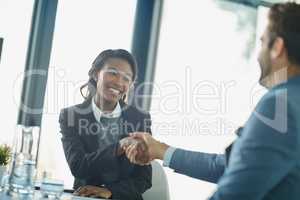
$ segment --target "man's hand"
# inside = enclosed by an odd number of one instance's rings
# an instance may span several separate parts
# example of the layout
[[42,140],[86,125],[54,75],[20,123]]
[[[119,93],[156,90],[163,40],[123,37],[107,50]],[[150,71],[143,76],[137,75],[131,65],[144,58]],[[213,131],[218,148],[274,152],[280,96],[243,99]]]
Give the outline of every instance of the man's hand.
[[88,197],[99,198],[103,198],[107,199],[111,198],[112,194],[107,188],[94,186],[86,185],[88,186],[84,186],[77,189],[73,194],[77,196]]
[[136,132],[131,134],[131,137],[137,140],[141,140],[145,143],[147,147],[144,151],[140,151],[135,144],[131,144],[130,146],[126,148],[126,155],[131,162],[136,164],[143,165],[149,165],[152,160],[157,159],[163,160],[165,152],[169,147],[169,146],[154,139],[150,134],[142,132]]

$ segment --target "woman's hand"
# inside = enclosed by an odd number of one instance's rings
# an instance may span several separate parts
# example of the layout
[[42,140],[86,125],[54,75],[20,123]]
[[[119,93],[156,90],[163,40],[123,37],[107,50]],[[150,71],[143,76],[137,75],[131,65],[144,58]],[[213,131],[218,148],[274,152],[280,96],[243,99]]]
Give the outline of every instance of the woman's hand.
[[73,194],[77,196],[89,197],[98,198],[103,198],[107,199],[111,198],[112,194],[107,188],[94,186],[88,185],[86,186],[84,186],[77,189]]

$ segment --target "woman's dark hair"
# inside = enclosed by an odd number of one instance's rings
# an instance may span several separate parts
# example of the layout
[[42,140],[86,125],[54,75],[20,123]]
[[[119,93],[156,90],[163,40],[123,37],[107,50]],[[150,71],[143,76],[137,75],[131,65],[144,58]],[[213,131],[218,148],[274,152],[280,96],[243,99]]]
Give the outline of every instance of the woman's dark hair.
[[[137,66],[135,58],[127,51],[123,49],[119,49],[111,50],[113,49],[109,49],[101,52],[96,58],[92,64],[92,66],[88,73],[89,77],[89,78],[88,82],[80,87],[80,90],[81,94],[85,100],[89,100],[90,99],[96,94],[97,86],[97,74],[105,65],[108,59],[115,58],[121,59],[126,61],[130,64],[133,74],[132,80],[135,81],[137,76]],[[87,86],[87,95],[83,95],[83,89],[86,88]]]
[[272,41],[269,46],[273,46],[273,43],[278,36],[283,38],[290,62],[295,64],[300,65],[300,23],[300,5],[292,2],[282,3],[274,4],[271,8],[269,13],[270,25],[270,32],[272,36]]

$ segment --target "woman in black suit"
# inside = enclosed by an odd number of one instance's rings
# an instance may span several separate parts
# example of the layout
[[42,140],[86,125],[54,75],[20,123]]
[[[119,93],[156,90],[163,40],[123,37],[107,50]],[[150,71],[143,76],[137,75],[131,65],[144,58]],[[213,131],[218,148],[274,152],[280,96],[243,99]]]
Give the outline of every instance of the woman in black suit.
[[[84,103],[62,109],[59,120],[62,136],[62,142],[66,159],[73,175],[75,179],[73,187],[79,195],[126,200],[142,200],[141,194],[151,187],[152,170],[150,165],[144,166],[138,166],[130,163],[125,154],[122,147],[134,143],[139,146],[142,151],[146,146],[140,141],[135,141],[128,137],[129,133],[137,131],[150,132],[151,121],[148,113],[143,112],[132,106],[128,105],[124,102],[129,89],[133,85],[137,72],[136,62],[132,55],[126,50],[119,49],[115,50],[106,50],[100,53],[95,60],[89,72],[89,81],[81,87],[81,93],[85,99]],[[87,94],[84,96],[82,91],[87,87]]]

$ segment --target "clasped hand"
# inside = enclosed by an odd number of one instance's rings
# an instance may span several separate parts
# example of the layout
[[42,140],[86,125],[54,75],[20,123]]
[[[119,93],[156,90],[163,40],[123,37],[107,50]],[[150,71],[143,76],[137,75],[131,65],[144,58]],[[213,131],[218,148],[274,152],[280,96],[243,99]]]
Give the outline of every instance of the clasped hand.
[[167,149],[169,146],[156,140],[148,133],[141,132],[131,133],[130,137],[123,138],[119,143],[120,143],[120,154],[125,153],[127,157],[132,163],[142,165],[149,165],[152,160],[157,159],[163,159],[164,154]]

